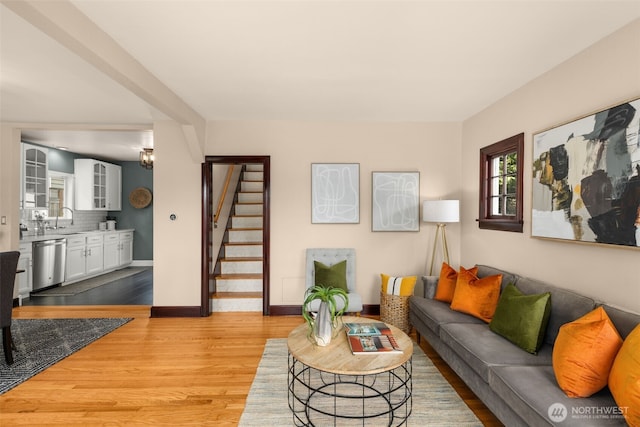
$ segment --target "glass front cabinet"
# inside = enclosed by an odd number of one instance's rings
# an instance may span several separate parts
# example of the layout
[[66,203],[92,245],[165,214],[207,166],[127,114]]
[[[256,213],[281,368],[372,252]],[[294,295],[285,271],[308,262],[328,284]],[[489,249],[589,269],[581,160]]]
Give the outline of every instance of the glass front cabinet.
[[47,208],[48,180],[48,152],[47,148],[35,146],[23,143],[22,146],[22,164],[21,209],[34,209]]
[[107,210],[114,211],[121,210],[121,170],[120,166],[92,159],[76,159],[74,162],[74,172],[76,184],[75,199],[75,206],[77,210]]

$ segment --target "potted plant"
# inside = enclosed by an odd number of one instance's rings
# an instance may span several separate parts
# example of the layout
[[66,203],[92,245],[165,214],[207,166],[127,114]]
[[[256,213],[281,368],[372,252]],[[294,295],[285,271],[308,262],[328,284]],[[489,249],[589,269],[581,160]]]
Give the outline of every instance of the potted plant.
[[[302,314],[309,327],[309,337],[317,344],[321,346],[325,346],[329,344],[333,335],[334,330],[337,330],[338,324],[338,320],[345,311],[348,305],[348,294],[344,289],[333,287],[325,287],[320,285],[316,285],[307,289],[305,293],[305,299],[302,308]],[[316,300],[320,300],[320,305],[317,312],[314,316],[310,308],[311,303]],[[338,309],[337,300],[341,298],[344,303],[342,308]]]

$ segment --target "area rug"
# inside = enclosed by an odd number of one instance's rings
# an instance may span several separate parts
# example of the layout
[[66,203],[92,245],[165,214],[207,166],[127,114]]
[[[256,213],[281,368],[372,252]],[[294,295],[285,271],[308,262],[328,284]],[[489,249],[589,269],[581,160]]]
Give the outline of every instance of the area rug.
[[[428,358],[419,346],[414,345],[413,366],[413,396],[412,413],[406,426],[482,426],[482,424]],[[293,425],[293,419],[288,404],[287,381],[287,339],[268,339],[265,349],[247,399],[246,406],[239,422],[239,426],[282,426]]]
[[64,286],[60,286],[29,295],[32,297],[44,296],[48,297],[55,296],[72,296],[95,288],[111,282],[138,274],[149,269],[149,267],[129,267],[104,274],[93,278],[88,279]]
[[89,318],[85,319],[13,319],[11,329],[13,338],[16,348],[13,352],[14,363],[10,365],[6,364],[4,352],[0,345],[0,394],[4,393],[68,356],[130,321],[130,318]]

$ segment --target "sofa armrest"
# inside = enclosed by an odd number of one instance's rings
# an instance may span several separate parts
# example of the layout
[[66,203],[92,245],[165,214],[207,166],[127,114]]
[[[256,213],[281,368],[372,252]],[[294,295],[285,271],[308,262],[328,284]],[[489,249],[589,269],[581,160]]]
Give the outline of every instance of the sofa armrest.
[[422,276],[422,292],[416,292],[415,294],[429,299],[433,299],[435,295],[437,284],[440,276]]

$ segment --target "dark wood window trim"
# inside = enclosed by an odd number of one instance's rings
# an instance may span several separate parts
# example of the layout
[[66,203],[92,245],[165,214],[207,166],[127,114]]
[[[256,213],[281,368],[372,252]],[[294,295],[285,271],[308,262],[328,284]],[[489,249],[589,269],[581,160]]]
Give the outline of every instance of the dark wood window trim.
[[[523,232],[523,169],[524,147],[524,133],[522,133],[480,149],[480,174],[479,227],[483,229],[517,232]],[[492,188],[491,184],[492,172],[492,159],[499,156],[508,154],[516,151],[516,206],[514,215],[492,215],[491,210]]]

